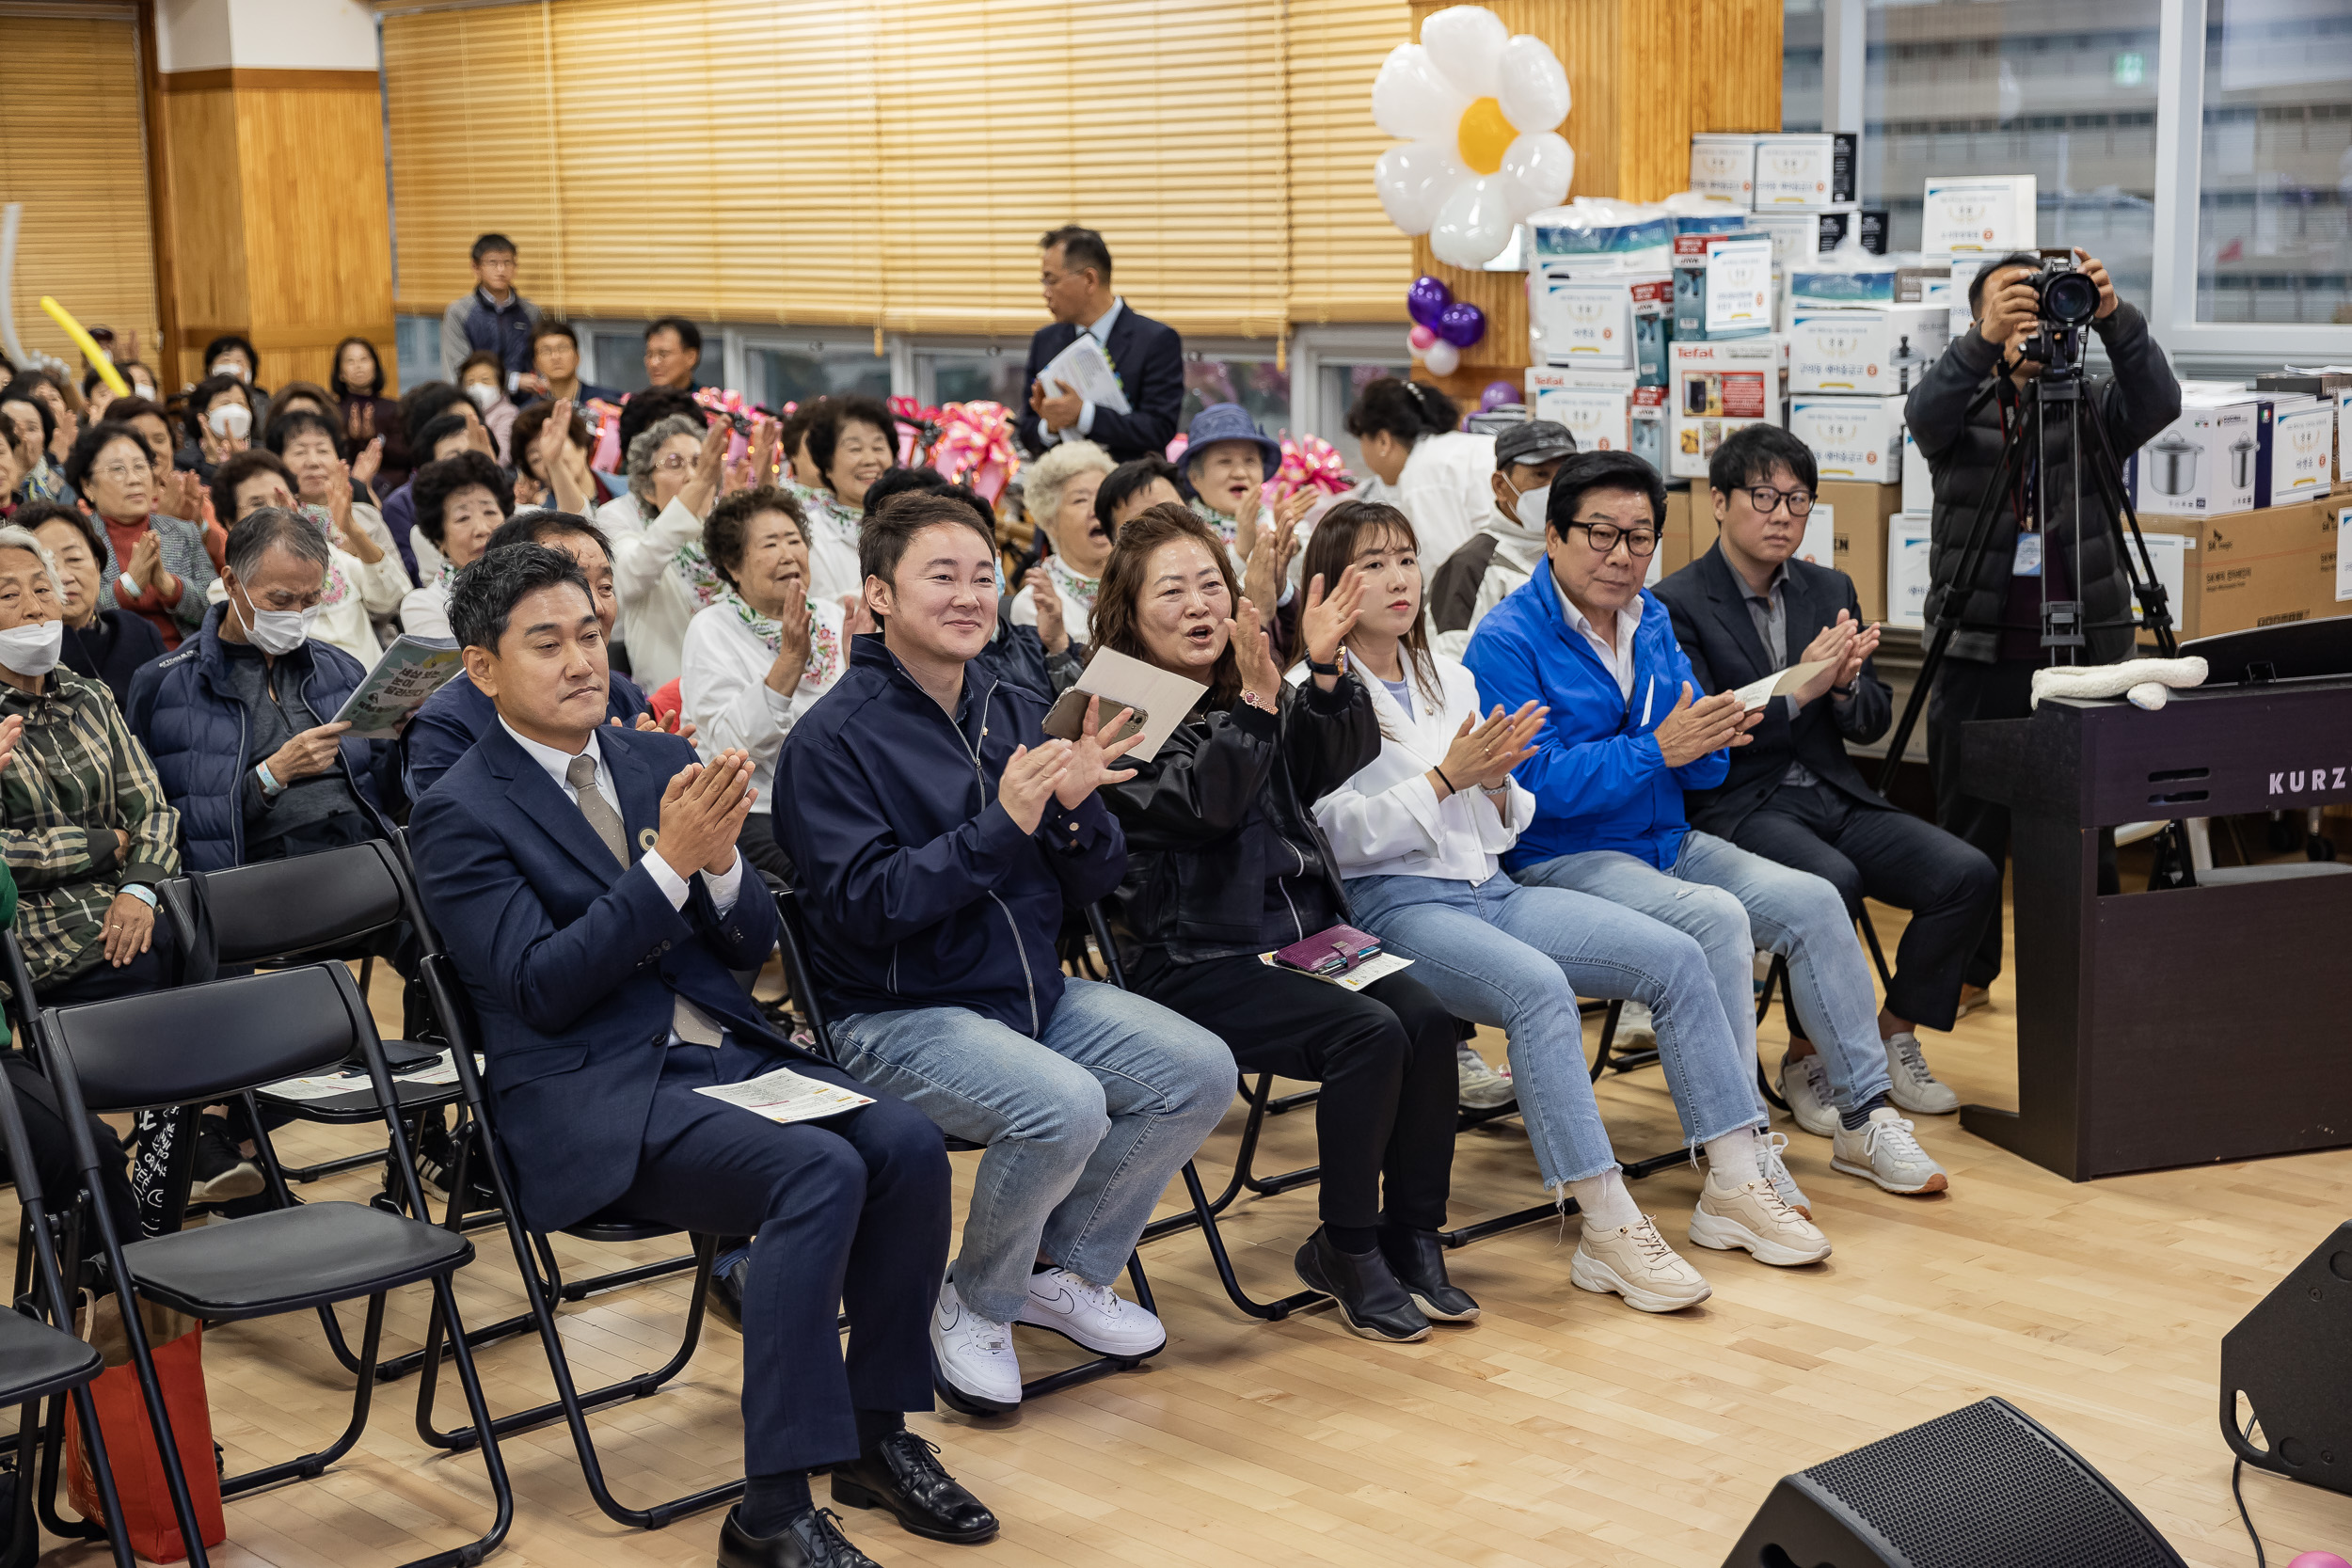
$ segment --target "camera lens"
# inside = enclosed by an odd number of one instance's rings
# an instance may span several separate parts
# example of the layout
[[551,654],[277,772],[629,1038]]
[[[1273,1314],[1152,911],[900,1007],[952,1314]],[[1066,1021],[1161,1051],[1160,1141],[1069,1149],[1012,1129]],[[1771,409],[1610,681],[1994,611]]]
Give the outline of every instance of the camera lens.
[[2088,325],[2094,317],[2100,302],[2100,292],[2095,282],[2084,273],[2071,271],[2045,277],[2042,284],[2042,313],[2044,318],[2060,325],[2071,327]]

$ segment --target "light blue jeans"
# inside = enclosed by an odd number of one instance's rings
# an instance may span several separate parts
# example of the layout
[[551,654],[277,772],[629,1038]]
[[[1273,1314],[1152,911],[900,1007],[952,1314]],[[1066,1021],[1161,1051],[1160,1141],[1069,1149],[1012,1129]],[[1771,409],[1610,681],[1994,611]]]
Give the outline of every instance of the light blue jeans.
[[1039,1041],[968,1009],[943,1007],[852,1015],[832,1029],[841,1066],[861,1081],[914,1104],[947,1134],[984,1147],[960,1250],[948,1272],[963,1303],[985,1319],[1009,1323],[1023,1305],[1038,1252],[1096,1285],[1116,1281],[1163,1190],[1232,1103],[1237,1081],[1232,1056],[1220,1038],[1163,1006],[1106,984],[1071,978]]
[[1744,1060],[1756,1054],[1754,953],[1759,946],[1786,958],[1798,1019],[1820,1053],[1837,1109],[1846,1112],[1890,1091],[1877,1018],[1878,1005],[1867,959],[1840,895],[1827,879],[1766,859],[1703,832],[1688,831],[1671,870],[1661,871],[1629,852],[1598,849],[1558,857],[1515,873],[1521,884],[1580,891],[1641,912],[1694,937],[1705,951]]
[[1406,875],[1373,876],[1346,883],[1358,924],[1415,965],[1411,973],[1458,1018],[1504,1029],[1519,1106],[1546,1188],[1602,1174],[1617,1164],[1585,1065],[1579,996],[1641,1000],[1653,1011],[1661,1067],[1690,1146],[1768,1121],[1755,1088],[1752,1050],[1743,1055],[1724,1014],[1704,953],[1692,938],[1639,913],[1582,894],[1552,888],[1522,887],[1500,872],[1484,883]]

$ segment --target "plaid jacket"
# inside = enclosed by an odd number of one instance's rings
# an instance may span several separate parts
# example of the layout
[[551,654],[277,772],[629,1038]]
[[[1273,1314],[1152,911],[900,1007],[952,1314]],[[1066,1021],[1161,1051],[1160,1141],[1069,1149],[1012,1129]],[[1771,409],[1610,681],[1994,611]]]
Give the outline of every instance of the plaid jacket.
[[[179,815],[167,802],[153,764],[129,732],[107,689],[60,667],[51,673],[40,696],[0,683],[0,719],[18,714],[25,721],[24,736],[0,778],[0,854],[20,891],[15,930],[36,981],[69,979],[103,960],[102,929],[105,910],[125,881],[151,884],[179,872]],[[119,857],[112,830],[119,828],[132,837],[128,855]]]

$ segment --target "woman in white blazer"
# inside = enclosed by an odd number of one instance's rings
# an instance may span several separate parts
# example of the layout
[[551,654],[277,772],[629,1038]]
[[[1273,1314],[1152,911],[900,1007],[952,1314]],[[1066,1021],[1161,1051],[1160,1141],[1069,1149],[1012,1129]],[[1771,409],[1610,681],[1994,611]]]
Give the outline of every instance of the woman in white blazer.
[[1571,1267],[1572,1283],[1653,1312],[1691,1307],[1711,1293],[1706,1281],[1667,1244],[1628,1195],[1590,1086],[1577,994],[1641,999],[1655,1014],[1661,1064],[1690,1146],[1707,1152],[1708,1171],[1689,1234],[1700,1246],[1746,1249],[1762,1261],[1785,1266],[1818,1261],[1831,1250],[1765,1131],[1768,1120],[1697,942],[1661,922],[1593,896],[1514,884],[1499,863],[1534,816],[1535,800],[1510,776],[1547,718],[1536,706],[1482,716],[1475,680],[1461,663],[1430,651],[1422,616],[1423,581],[1412,525],[1395,507],[1347,501],[1328,512],[1309,543],[1304,571],[1333,580],[1353,563],[1367,585],[1344,658],[1370,691],[1386,738],[1379,756],[1313,808],[1343,875],[1359,924],[1415,965],[1413,974],[1458,1017],[1506,1029],[1513,1081],[1546,1188],[1576,1200],[1586,1220]]

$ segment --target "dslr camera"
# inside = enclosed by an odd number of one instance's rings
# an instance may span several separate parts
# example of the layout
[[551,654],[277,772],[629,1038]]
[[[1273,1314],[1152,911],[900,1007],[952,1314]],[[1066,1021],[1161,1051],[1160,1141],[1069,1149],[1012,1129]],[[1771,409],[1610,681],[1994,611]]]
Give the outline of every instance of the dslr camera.
[[2082,331],[2093,323],[2101,299],[2098,284],[2079,268],[2072,251],[2043,251],[2040,271],[2021,280],[2035,287],[2039,297],[2039,326],[2023,350],[2024,357],[2057,367],[2072,363],[2079,358]]

